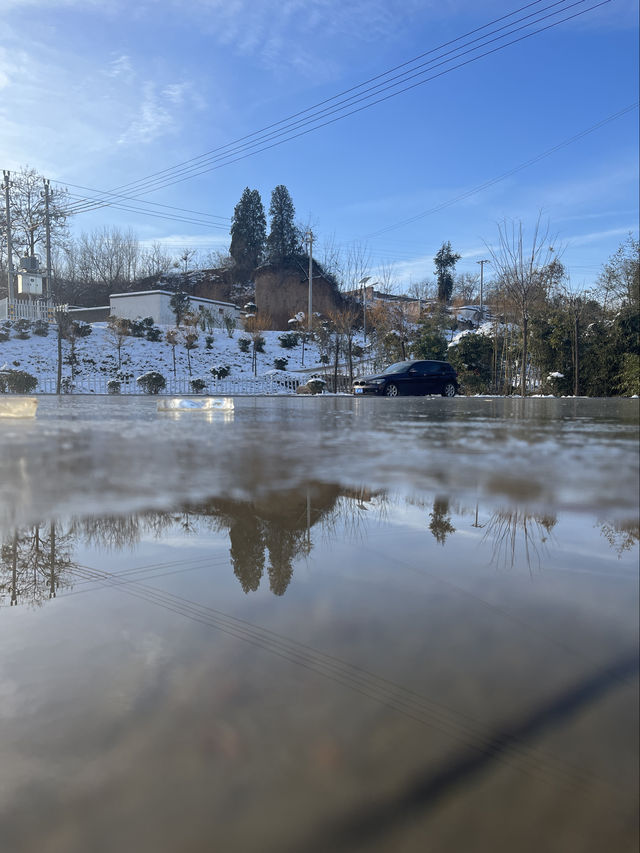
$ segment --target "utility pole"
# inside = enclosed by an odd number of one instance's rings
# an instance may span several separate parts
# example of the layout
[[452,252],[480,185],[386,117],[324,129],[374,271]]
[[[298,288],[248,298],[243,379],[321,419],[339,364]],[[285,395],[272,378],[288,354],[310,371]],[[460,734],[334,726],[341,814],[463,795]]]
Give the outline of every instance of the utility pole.
[[484,259],[476,262],[481,265],[480,282],[480,319],[481,323],[484,318],[483,293],[483,276],[484,264],[492,262],[488,259]]
[[46,241],[46,288],[43,293],[43,297],[50,299],[52,295],[51,280],[51,252],[50,229],[49,200],[50,183],[48,178],[44,178],[45,219]]
[[366,276],[361,279],[359,283],[362,287],[363,303],[363,349],[366,345],[366,283],[370,280],[371,276]]
[[10,206],[9,192],[10,184],[10,173],[7,169],[3,171],[4,179],[5,203],[6,215],[7,241],[7,251],[8,255],[7,276],[8,300],[10,306],[14,298],[13,287],[12,264],[12,246],[11,229]]
[[314,237],[311,229],[309,228],[306,235],[306,239],[308,243],[309,263],[308,280],[309,278],[308,293],[308,332],[312,333],[312,288],[313,266],[312,254],[313,242]]

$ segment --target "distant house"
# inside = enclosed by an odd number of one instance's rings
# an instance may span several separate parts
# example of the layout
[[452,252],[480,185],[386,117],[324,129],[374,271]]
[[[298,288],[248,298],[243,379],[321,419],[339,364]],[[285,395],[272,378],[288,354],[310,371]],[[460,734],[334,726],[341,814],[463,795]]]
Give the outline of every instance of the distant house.
[[413,298],[409,296],[386,293],[377,290],[371,285],[365,287],[345,292],[343,296],[352,298],[361,303],[366,302],[367,307],[370,308],[377,304],[383,304],[390,307],[400,307],[407,319],[411,321],[416,322],[420,319],[422,311],[427,305],[427,301]]
[[[174,292],[162,290],[149,290],[126,293],[110,294],[110,315],[132,320],[139,318],[152,317],[155,323],[166,325],[175,324],[175,315],[169,303]],[[212,314],[214,318],[222,320],[225,316],[237,320],[241,319],[242,313],[233,303],[189,295],[192,310],[196,312],[204,308]]]

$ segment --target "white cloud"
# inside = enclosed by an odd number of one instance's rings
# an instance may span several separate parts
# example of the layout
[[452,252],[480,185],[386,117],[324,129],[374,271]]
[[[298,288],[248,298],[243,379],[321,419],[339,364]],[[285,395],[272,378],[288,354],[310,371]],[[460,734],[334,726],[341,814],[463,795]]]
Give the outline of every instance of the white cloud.
[[170,252],[182,251],[185,247],[196,249],[201,252],[218,249],[226,249],[229,244],[229,236],[225,233],[212,232],[208,234],[174,234],[163,236],[159,241],[157,237],[151,237],[140,241],[140,245],[148,248],[152,247],[154,243],[160,242],[163,248]]
[[572,247],[587,245],[605,240],[609,240],[612,237],[623,237],[631,233],[637,233],[637,222],[629,226],[611,229],[574,236],[568,238],[568,242]]
[[138,110],[138,114],[118,140],[118,144],[125,144],[148,143],[161,136],[175,129],[175,121],[165,104],[162,95],[158,96],[153,83],[147,81],[142,87],[142,97]]
[[[377,44],[382,37],[388,42],[409,28],[415,15],[425,15],[425,5],[438,9],[440,5],[419,0],[352,0],[348,3],[337,0],[206,0],[194,0],[189,6],[189,15],[200,23],[218,43],[280,74],[290,73],[292,68],[301,73],[319,78],[328,76],[336,70],[336,55],[341,45],[344,58],[351,55],[359,44]],[[174,6],[183,9],[182,0],[171,0]]]
[[124,77],[128,79],[131,79],[133,75],[133,70],[130,57],[126,55],[121,55],[112,61],[109,66],[109,70],[107,72],[108,76],[113,77]]

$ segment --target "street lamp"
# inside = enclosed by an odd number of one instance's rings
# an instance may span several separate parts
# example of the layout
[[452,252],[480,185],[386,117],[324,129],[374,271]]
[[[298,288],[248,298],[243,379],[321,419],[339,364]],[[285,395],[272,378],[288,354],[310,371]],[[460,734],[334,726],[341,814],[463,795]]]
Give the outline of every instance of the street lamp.
[[366,344],[366,289],[365,285],[371,278],[371,276],[366,276],[359,280],[359,284],[362,286],[363,302],[363,349]]

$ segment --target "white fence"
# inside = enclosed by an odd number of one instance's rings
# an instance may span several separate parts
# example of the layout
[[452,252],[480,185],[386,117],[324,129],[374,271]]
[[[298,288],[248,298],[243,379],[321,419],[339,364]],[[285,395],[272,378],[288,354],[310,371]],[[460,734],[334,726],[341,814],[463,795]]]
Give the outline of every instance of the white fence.
[[67,311],[68,305],[55,305],[52,301],[44,299],[37,300],[14,300],[10,302],[7,298],[0,300],[0,320],[15,320],[24,319],[33,321],[38,320],[43,320],[51,323],[55,322],[55,315],[57,311]]
[[[209,395],[270,395],[295,393],[299,381],[290,377],[270,377],[254,378],[211,380],[200,394]],[[109,393],[108,384],[110,378],[102,375],[87,376],[83,375],[75,378],[72,384],[68,377],[63,378],[62,393],[105,395]],[[197,393],[192,389],[190,377],[168,378],[166,386],[160,393],[164,395],[193,395]],[[140,395],[145,393],[135,380],[120,382],[120,395]],[[39,379],[35,393],[44,394],[56,394],[56,380],[52,378]]]

